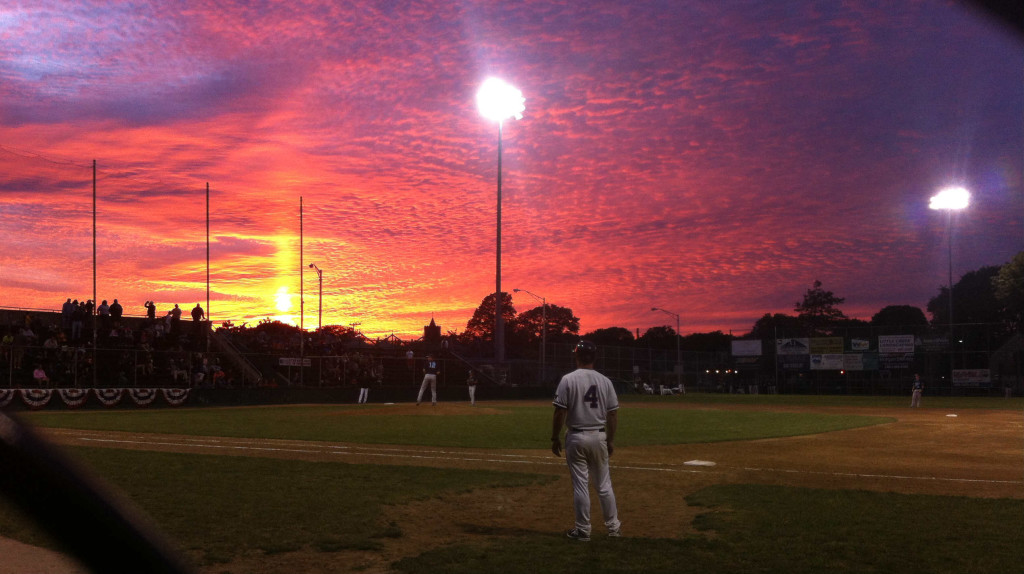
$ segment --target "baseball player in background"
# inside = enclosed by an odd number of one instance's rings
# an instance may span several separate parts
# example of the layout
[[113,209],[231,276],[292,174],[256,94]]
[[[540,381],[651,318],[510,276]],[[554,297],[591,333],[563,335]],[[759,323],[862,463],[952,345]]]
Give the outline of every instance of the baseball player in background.
[[609,457],[613,454],[619,404],[613,385],[608,378],[593,369],[597,348],[592,342],[583,340],[577,344],[574,350],[577,369],[562,378],[556,389],[552,426],[551,449],[555,456],[561,456],[562,445],[559,437],[564,424],[568,428],[565,439],[565,452],[572,482],[575,513],[575,527],[566,533],[568,538],[580,541],[589,541],[591,532],[589,478],[592,474],[598,494],[604,521],[609,537],[620,537],[620,522],[617,516],[616,502],[609,471]]
[[361,369],[357,376],[359,381],[360,389],[358,400],[358,404],[365,404],[368,400],[368,393],[373,375],[370,365],[361,366]]
[[418,393],[416,405],[419,405],[427,387],[429,385],[431,391],[432,403],[435,407],[437,402],[436,385],[437,374],[439,370],[438,364],[432,355],[426,355],[426,365],[424,371],[425,374]]
[[467,385],[471,406],[475,406],[475,394],[477,382],[476,378],[473,370],[470,370],[467,377]]
[[914,381],[912,387],[912,396],[911,407],[916,408],[921,406],[921,398],[923,390],[923,383],[920,378],[920,374],[914,374]]

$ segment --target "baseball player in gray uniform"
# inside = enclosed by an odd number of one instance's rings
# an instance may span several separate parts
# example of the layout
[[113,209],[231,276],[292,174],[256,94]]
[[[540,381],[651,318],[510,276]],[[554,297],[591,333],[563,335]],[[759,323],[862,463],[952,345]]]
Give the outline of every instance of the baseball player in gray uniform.
[[620,536],[620,522],[617,515],[616,501],[609,472],[609,458],[614,450],[613,442],[617,427],[617,410],[619,406],[616,393],[610,380],[593,369],[597,348],[592,342],[583,340],[576,345],[574,353],[578,368],[562,378],[556,390],[552,426],[552,451],[555,456],[561,456],[562,446],[560,436],[563,425],[568,427],[565,439],[566,458],[573,486],[573,496],[575,511],[575,527],[566,533],[569,538],[580,541],[589,541],[591,532],[589,478],[591,474],[597,489],[605,525],[611,538]]

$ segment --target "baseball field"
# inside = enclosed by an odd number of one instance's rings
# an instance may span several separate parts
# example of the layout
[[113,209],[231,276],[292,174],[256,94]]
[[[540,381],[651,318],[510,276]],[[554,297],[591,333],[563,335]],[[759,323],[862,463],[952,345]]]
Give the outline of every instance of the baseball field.
[[[570,483],[565,463],[548,452],[551,410],[549,402],[392,404],[30,412],[19,415],[144,511],[201,573],[385,572],[450,573],[788,572],[1019,573],[1024,539],[1024,399],[927,398],[923,408],[909,409],[907,397],[811,397],[689,394],[684,396],[624,397],[611,469],[624,537],[608,538],[598,524],[589,543],[567,540],[563,534],[573,523]],[[17,572],[18,557],[52,545],[32,522],[0,499],[0,536],[21,543],[0,560],[0,572]]]

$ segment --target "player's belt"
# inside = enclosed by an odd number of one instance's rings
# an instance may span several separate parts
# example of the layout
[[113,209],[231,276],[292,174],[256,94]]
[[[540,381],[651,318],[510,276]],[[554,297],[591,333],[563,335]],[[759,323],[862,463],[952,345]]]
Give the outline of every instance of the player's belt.
[[606,431],[605,427],[602,427],[598,429],[590,429],[572,428],[570,427],[569,431],[574,432],[604,432]]

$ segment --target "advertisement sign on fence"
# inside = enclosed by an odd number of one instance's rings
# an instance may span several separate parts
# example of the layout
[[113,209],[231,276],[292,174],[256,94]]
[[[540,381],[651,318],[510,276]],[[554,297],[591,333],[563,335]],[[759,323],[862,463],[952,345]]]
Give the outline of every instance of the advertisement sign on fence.
[[880,353],[914,353],[914,335],[896,335],[884,336],[880,335],[878,338],[878,349]]
[[852,353],[843,355],[843,368],[847,371],[860,371],[864,370],[863,361],[863,354],[859,353]]
[[856,351],[865,351],[869,350],[870,346],[870,342],[868,339],[854,338],[851,341],[851,350]]
[[733,357],[733,367],[736,369],[757,369],[760,365],[760,357],[752,356],[741,357]]
[[809,354],[809,338],[785,338],[783,339],[777,339],[776,343],[778,355],[804,355]]
[[949,341],[948,336],[943,335],[941,336],[926,336],[921,338],[921,344],[926,351],[936,351],[948,348],[949,346]]
[[810,354],[842,354],[844,350],[844,341],[842,337],[816,337],[810,339]]
[[807,371],[810,367],[810,355],[805,354],[797,355],[787,355],[783,354],[778,356],[778,367],[784,370],[796,370]]
[[279,366],[285,366],[296,367],[300,366],[311,367],[311,359],[307,358],[299,359],[301,358],[290,358],[281,357],[279,360]]
[[810,370],[843,370],[844,359],[842,354],[812,354],[810,357]]
[[755,340],[732,340],[731,345],[732,355],[735,357],[762,356],[762,342],[759,338]]
[[952,372],[952,382],[953,386],[964,387],[987,387],[991,385],[991,374],[990,369],[954,369]]
[[848,371],[857,371],[878,370],[879,364],[878,355],[875,353],[850,353],[843,356],[844,369]]
[[907,369],[911,368],[914,358],[914,353],[879,353],[879,366],[883,369]]

